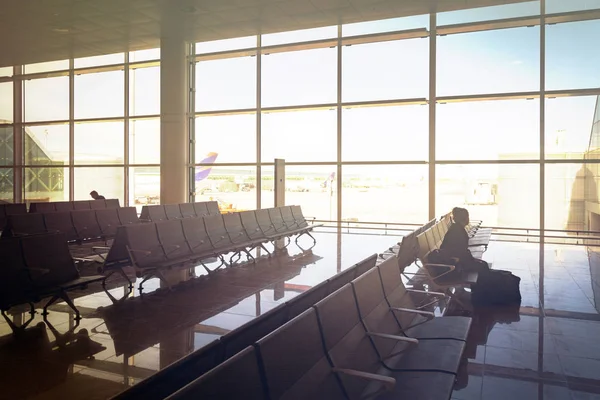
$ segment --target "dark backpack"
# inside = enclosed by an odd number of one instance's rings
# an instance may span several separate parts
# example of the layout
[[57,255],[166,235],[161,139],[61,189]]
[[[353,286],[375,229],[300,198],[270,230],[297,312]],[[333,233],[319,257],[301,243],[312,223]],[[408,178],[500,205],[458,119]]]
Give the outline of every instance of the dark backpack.
[[520,304],[521,300],[521,296],[519,287],[521,279],[508,271],[498,270],[480,271],[477,283],[472,289],[472,302],[474,306],[507,305],[511,305]]

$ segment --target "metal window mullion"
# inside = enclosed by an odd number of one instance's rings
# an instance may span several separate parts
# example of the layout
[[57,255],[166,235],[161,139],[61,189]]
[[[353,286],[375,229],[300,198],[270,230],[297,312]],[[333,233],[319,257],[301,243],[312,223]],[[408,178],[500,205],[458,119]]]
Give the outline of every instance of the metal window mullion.
[[129,187],[130,185],[129,168],[130,159],[129,161],[129,126],[130,108],[129,110],[130,102],[130,80],[129,57],[129,52],[125,52],[124,79],[124,139],[124,180],[123,184],[124,194],[124,203],[126,206],[130,206],[129,201]]
[[428,180],[429,184],[428,199],[428,218],[431,219],[435,217],[435,212],[436,204],[435,200],[436,186],[436,154],[435,150],[436,142],[436,78],[436,64],[437,60],[436,56],[437,46],[437,16],[433,9],[430,15],[429,57],[429,158],[429,175]]
[[[342,61],[343,63],[342,42],[342,25],[338,23],[337,57],[337,142],[337,177],[336,181],[337,201],[337,215],[336,217],[338,230],[341,226],[342,214],[342,209],[343,205],[342,200],[342,157],[343,159],[342,150],[342,144],[343,140],[342,131],[343,116],[342,111],[342,85],[343,83],[342,78],[343,68]],[[329,185],[333,185],[331,181]]]
[[188,63],[188,141],[189,145],[188,158],[189,165],[188,170],[189,177],[188,182],[189,187],[188,194],[188,202],[195,202],[196,185],[195,182],[195,169],[194,165],[196,161],[195,146],[196,142],[195,117],[196,74],[195,46],[194,43],[189,43],[189,47],[188,52],[189,54]]
[[262,122],[262,63],[262,39],[261,34],[257,34],[257,46],[258,50],[256,54],[256,186],[256,208],[258,209],[262,208],[262,158],[261,154],[262,146],[262,136],[261,132]]
[[74,94],[74,60],[72,57],[69,61],[69,167],[68,165],[69,173],[69,200],[74,201],[74,187],[75,183],[74,174],[74,142],[75,138],[74,115],[74,101],[75,103]]
[[546,100],[545,97],[545,87],[546,63],[545,54],[546,30],[545,17],[546,7],[545,0],[541,0],[540,5],[541,10],[540,39],[540,200],[539,206],[540,208],[540,242],[543,248],[545,221],[545,109]]
[[21,75],[23,71],[23,66],[14,66],[13,69],[13,202],[18,203],[23,202],[24,188],[23,180],[25,175],[22,166],[24,162],[23,116],[24,98],[23,91],[24,81],[20,79],[16,79],[17,75]]

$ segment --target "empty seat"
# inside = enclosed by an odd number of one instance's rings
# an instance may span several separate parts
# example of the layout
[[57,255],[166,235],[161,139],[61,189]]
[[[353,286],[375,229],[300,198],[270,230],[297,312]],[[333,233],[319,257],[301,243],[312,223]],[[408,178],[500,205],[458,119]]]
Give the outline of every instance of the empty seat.
[[258,341],[257,345],[263,365],[270,399],[296,399],[331,400],[344,399],[345,395],[328,361],[322,345],[318,322],[313,308],[311,308],[262,339]]
[[116,209],[119,217],[120,223],[122,225],[136,224],[140,222],[137,216],[137,212],[135,207],[121,207]]
[[22,251],[19,240],[15,238],[3,238],[0,242],[0,310],[5,311],[9,309],[13,306],[33,301],[32,297],[35,297],[35,291],[30,276],[43,275],[46,271],[27,270],[23,260]]
[[378,256],[377,254],[373,254],[372,256],[368,257],[365,259],[356,264],[355,277],[358,277],[370,270],[375,266]]
[[61,202],[54,202],[56,211],[72,211],[73,209],[73,202],[65,201]]
[[203,218],[205,225],[206,231],[214,248],[219,250],[224,249],[223,250],[235,247],[231,241],[225,227],[222,216],[220,214]]
[[206,207],[209,215],[220,215],[221,213],[217,201],[208,201],[210,202],[206,202]]
[[193,203],[194,210],[197,217],[201,217],[208,216],[209,212],[207,208],[207,202],[196,202],[198,203]]
[[167,216],[163,205],[147,205],[142,207],[142,211],[141,214],[140,219],[155,222],[163,220],[167,220]]
[[164,205],[165,215],[168,220],[181,219],[182,217],[179,204],[166,204],[168,205]]
[[45,225],[48,231],[50,232],[54,231],[64,233],[67,241],[74,241],[78,239],[78,236],[73,223],[71,216],[71,212],[67,211],[63,212],[59,212],[49,213],[44,214]]
[[191,218],[189,219],[185,219],[181,221],[182,226],[186,240],[191,251],[196,255],[203,256],[201,255],[215,254],[212,250],[213,248],[205,228],[204,222],[202,218]]
[[228,399],[267,399],[264,386],[263,387],[260,369],[256,352],[253,347],[249,347],[205,374],[167,398],[168,400],[205,399],[209,400]]
[[229,358],[242,350],[275,330],[284,324],[287,320],[287,308],[285,304],[281,304],[247,323],[221,337],[224,347],[224,352],[225,358]]
[[356,265],[355,265],[343,271],[328,279],[328,283],[329,293],[333,293],[352,281],[355,277],[356,269]]
[[43,214],[39,213],[29,213],[27,214],[11,215],[7,217],[8,219],[8,228],[12,234],[17,235],[38,234],[46,232],[46,228]]
[[105,200],[106,208],[120,208],[120,206],[119,199],[107,199]]
[[26,214],[27,212],[27,207],[25,203],[10,203],[4,205],[4,210],[6,215],[11,215]]
[[293,231],[285,225],[281,212],[280,208],[268,208],[268,214],[271,221],[271,224],[276,231],[285,233]]
[[118,268],[124,266],[131,265],[127,248],[127,241],[126,228],[131,225],[125,226],[119,226],[114,237],[114,240],[110,248],[105,260],[103,267],[105,271],[109,269]]
[[256,215],[254,211],[244,211],[239,213],[242,224],[245,230],[248,237],[252,240],[265,239],[265,236],[257,222]]
[[161,244],[159,240],[155,223],[149,223],[147,224],[141,224],[129,225],[125,227],[125,231],[127,247],[130,254],[131,260],[135,267],[139,269],[155,269],[161,266],[167,260]]
[[179,204],[180,212],[182,217],[185,218],[196,217],[196,214],[194,208],[194,204],[192,203],[181,203],[183,204]]
[[291,299],[287,303],[288,319],[294,318],[307,310],[324,298],[330,293],[329,288],[329,281],[324,281],[319,284],[311,288],[297,296]]
[[272,223],[270,218],[268,209],[260,209],[255,211],[256,217],[258,224],[264,235],[273,238],[278,238],[282,235],[278,233]]
[[251,240],[246,233],[242,224],[240,213],[232,213],[228,214],[223,214],[223,219],[226,230],[232,242],[235,244],[247,243],[251,241]]
[[113,208],[108,208],[104,209],[96,210],[96,217],[102,236],[106,238],[114,237],[117,231],[117,227],[121,225],[118,214],[117,209]]
[[91,209],[90,201],[74,201],[73,204],[73,210],[87,210]]
[[41,202],[39,203],[31,203],[30,206],[30,212],[33,213],[41,213],[52,212],[56,211],[55,204],[56,203],[48,202]]
[[105,209],[106,207],[106,200],[102,199],[97,199],[99,200],[93,200],[89,201],[90,207],[92,209]]
[[302,227],[298,224],[298,223],[294,217],[292,210],[290,206],[286,206],[284,207],[280,207],[280,211],[283,219],[284,224],[290,229],[297,229]]
[[102,236],[101,229],[96,218],[96,210],[81,210],[71,212],[71,217],[79,240],[86,240],[98,238]]
[[189,261],[189,257],[192,253],[186,240],[182,226],[181,220],[172,220],[168,221],[163,221],[156,223],[156,227],[158,234],[159,240],[163,247],[166,256],[168,260],[177,261]]

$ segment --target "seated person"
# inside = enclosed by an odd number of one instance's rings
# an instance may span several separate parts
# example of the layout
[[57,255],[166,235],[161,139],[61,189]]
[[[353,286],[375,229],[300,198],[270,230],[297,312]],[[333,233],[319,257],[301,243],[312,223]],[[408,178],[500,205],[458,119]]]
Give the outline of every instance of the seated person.
[[105,197],[101,195],[99,195],[97,191],[93,190],[94,191],[90,192],[90,196],[95,200],[105,200]]
[[463,270],[480,272],[484,270],[489,270],[489,266],[485,261],[474,258],[468,248],[469,242],[469,236],[465,229],[469,222],[469,214],[467,209],[456,207],[452,211],[454,221],[445,235],[442,243],[440,247],[445,256],[454,258],[458,260],[456,264],[457,269]]

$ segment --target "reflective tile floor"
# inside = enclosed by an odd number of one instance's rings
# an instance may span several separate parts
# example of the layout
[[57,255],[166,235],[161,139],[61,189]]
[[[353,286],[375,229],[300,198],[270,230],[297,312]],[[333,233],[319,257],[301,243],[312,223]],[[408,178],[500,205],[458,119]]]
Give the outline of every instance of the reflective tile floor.
[[[321,232],[316,234],[317,244],[310,252],[303,252],[292,243],[287,253],[270,261],[262,260],[255,266],[243,266],[217,272],[211,277],[191,279],[189,271],[171,273],[166,278],[173,283],[186,281],[171,292],[160,288],[161,283],[156,279],[145,282],[143,296],[136,291],[116,306],[100,286],[92,287],[74,300],[84,317],[77,326],[72,315],[63,303],[55,304],[45,322],[39,314],[17,335],[12,335],[8,322],[0,321],[0,399],[106,399],[147,377],[182,357],[370,255],[384,250],[400,239],[392,236]],[[474,321],[467,349],[468,362],[464,363],[452,399],[600,399],[600,256],[585,246],[545,245],[530,243],[492,242],[484,258],[493,263],[493,268],[510,270],[521,277],[522,305],[518,310],[489,309],[472,311]],[[108,286],[110,295],[119,300],[127,291],[122,280],[115,279]],[[12,310],[8,317],[17,325],[24,323],[29,315]],[[206,273],[199,267],[194,270],[199,275]]]

